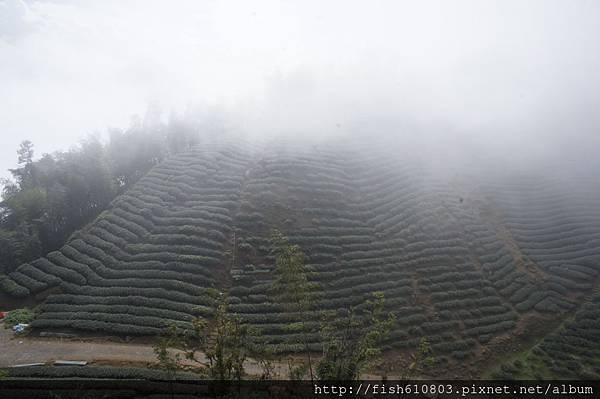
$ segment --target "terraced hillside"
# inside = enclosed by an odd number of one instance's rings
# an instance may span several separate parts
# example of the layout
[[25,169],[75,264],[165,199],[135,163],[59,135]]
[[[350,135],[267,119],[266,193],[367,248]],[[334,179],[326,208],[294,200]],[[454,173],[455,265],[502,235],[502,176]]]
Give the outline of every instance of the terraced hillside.
[[[310,316],[286,313],[284,304],[272,302],[268,292],[274,266],[267,240],[271,228],[279,228],[303,249],[323,294],[317,308],[334,310],[359,305],[375,291],[384,291],[387,307],[398,315],[398,322],[385,347],[392,353],[413,349],[422,337],[428,337],[441,367],[448,363],[470,365],[480,364],[496,356],[494,348],[517,339],[535,323],[552,326],[580,307],[598,285],[600,266],[600,185],[591,179],[567,180],[527,175],[446,168],[444,174],[413,156],[375,144],[287,145],[277,142],[257,145],[213,143],[174,157],[153,169],[88,227],[74,235],[62,249],[21,267],[0,282],[1,289],[16,296],[42,295],[45,299],[40,316],[32,324],[38,330],[71,329],[146,335],[156,334],[173,321],[187,323],[196,315],[209,317],[211,301],[205,290],[211,286],[231,293],[233,311],[261,330],[264,336],[281,350],[293,349],[294,337],[284,325]],[[316,331],[311,340],[312,349],[320,349]],[[306,320],[317,330],[319,320]],[[456,376],[468,372],[455,368]]]
[[558,379],[565,378],[598,380],[600,376],[600,348],[598,344],[600,340],[600,298],[597,294],[590,303],[585,303],[579,311],[562,326],[542,339],[538,344],[515,359],[504,363],[492,375],[497,378],[508,379],[520,378],[525,379]]

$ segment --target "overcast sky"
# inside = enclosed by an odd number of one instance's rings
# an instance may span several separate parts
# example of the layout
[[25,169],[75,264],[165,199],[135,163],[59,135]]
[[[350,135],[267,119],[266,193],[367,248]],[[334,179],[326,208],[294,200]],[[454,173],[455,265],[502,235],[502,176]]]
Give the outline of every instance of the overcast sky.
[[429,132],[449,140],[469,140],[471,145],[529,148],[533,154],[568,149],[590,153],[600,134],[600,2],[594,0],[484,1],[349,1],[153,1],[149,0],[55,1],[0,0],[0,177],[15,164],[17,145],[26,138],[34,142],[37,154],[68,148],[88,133],[105,132],[107,127],[127,127],[133,114],[143,114],[150,103],[168,112],[182,112],[189,106],[218,110],[232,116],[240,127],[275,132],[287,130],[327,133],[364,121],[393,118],[414,132]]

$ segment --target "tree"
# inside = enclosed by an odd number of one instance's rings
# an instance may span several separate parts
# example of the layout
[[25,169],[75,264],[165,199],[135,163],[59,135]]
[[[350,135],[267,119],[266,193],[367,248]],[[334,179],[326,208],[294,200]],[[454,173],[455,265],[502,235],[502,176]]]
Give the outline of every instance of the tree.
[[174,348],[178,346],[182,334],[176,324],[173,324],[166,329],[153,346],[153,350],[157,358],[160,368],[166,371],[171,379],[173,378],[177,370],[181,369],[181,366],[183,358],[180,352],[169,350],[170,348]]
[[145,127],[140,124],[135,124],[125,131],[114,129],[110,131],[110,141],[108,147],[108,153],[111,160],[111,171],[117,185],[122,193],[148,172],[154,166],[163,160],[166,154],[165,135],[162,126],[149,126]]
[[43,245],[39,238],[39,230],[41,218],[43,217],[46,205],[46,198],[42,190],[34,187],[12,192],[1,202],[2,216],[0,227],[0,262],[2,266],[2,272],[6,273],[10,272],[20,264],[40,256],[43,251]]
[[161,122],[159,111],[155,107],[149,109],[145,117],[136,121],[125,131],[115,130],[111,131],[109,144],[104,145],[97,136],[89,136],[78,145],[70,150],[46,154],[34,162],[34,145],[29,139],[22,142],[17,151],[18,167],[10,170],[13,178],[0,180],[2,188],[2,200],[0,204],[0,272],[10,272],[22,264],[61,247],[72,233],[90,222],[104,210],[117,194],[124,192],[170,153],[186,150],[198,142],[198,127],[186,118],[172,120],[168,126]]
[[219,380],[240,380],[244,374],[243,364],[250,352],[249,341],[251,333],[249,327],[241,322],[240,318],[228,312],[228,297],[223,294],[217,304],[212,325],[203,319],[196,319],[194,323],[194,329],[197,337],[196,346],[192,346],[187,352],[188,359],[198,361],[196,357],[196,351],[201,350],[207,358],[206,364],[211,378]]
[[250,357],[256,358],[266,372],[272,371],[272,366],[266,358],[267,352],[258,338],[258,332],[242,322],[239,316],[230,313],[228,296],[211,289],[208,294],[215,298],[215,306],[214,319],[210,321],[197,317],[192,323],[192,328],[184,328],[173,326],[166,330],[165,335],[166,339],[159,340],[156,346],[155,353],[160,364],[167,368],[176,369],[182,359],[175,354],[169,352],[167,348],[182,348],[186,360],[192,361],[205,367],[209,378],[216,380],[241,380],[245,373],[244,368],[244,362]]
[[411,355],[409,363],[405,369],[404,367],[404,374],[401,378],[408,378],[418,376],[423,373],[425,369],[432,366],[435,361],[435,359],[432,354],[431,346],[427,338],[423,337],[419,342],[419,344],[415,352]]
[[0,205],[0,247],[4,250],[0,254],[0,260],[3,266],[1,272],[10,272],[21,264],[30,261],[63,245],[70,234],[95,218],[100,212],[106,208],[116,193],[108,165],[109,161],[104,147],[97,137],[90,136],[79,145],[67,152],[58,152],[52,155],[46,154],[37,161],[33,161],[33,144],[28,141],[23,142],[18,151],[19,168],[11,170],[14,181],[7,180],[3,181],[2,201]]
[[[275,257],[275,277],[271,288],[275,300],[283,305],[287,312],[300,314],[301,320],[297,322],[288,324],[287,331],[300,333],[303,345],[307,355],[308,363],[307,367],[312,381],[314,377],[311,352],[308,342],[308,334],[311,332],[305,321],[309,312],[313,310],[315,295],[318,286],[309,280],[310,272],[304,263],[306,257],[298,245],[292,245],[287,238],[280,231],[275,229],[271,233],[270,239],[272,247],[272,253]],[[299,374],[298,370],[293,370],[290,364],[290,374]],[[304,367],[300,365],[300,370]]]
[[182,334],[176,324],[171,324],[156,342],[153,346],[153,350],[157,358],[160,368],[166,372],[169,381],[171,393],[171,397],[175,398],[174,391],[173,381],[175,378],[177,371],[182,368],[183,355],[175,348],[179,345]]
[[20,188],[23,189],[34,184],[34,168],[33,163],[34,149],[33,142],[26,140],[21,143],[19,148],[17,151],[19,168],[15,169],[8,169],[16,180]]
[[341,318],[332,315],[324,320],[321,330],[321,334],[323,342],[323,356],[317,365],[317,373],[319,378],[323,380],[355,380],[359,378],[361,373],[371,360],[381,353],[380,343],[388,336],[396,321],[395,316],[391,313],[384,313],[384,294],[376,291],[373,295],[373,300],[368,300],[362,315],[358,314],[358,310],[354,308],[349,309]]
[[20,145],[20,147],[17,151],[18,157],[18,165],[30,165],[33,160],[34,151],[33,149],[34,147],[32,142],[28,140],[24,140]]

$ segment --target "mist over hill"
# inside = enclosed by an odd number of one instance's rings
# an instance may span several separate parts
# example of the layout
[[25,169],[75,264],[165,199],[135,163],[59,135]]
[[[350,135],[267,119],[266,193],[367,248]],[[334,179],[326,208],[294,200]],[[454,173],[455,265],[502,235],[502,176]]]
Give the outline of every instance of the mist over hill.
[[597,201],[600,186],[593,175],[553,175],[515,167],[499,168],[494,160],[447,156],[432,157],[427,148],[380,139],[366,140],[364,136],[311,143],[301,138],[258,141],[222,136],[203,139],[194,149],[172,156],[152,169],[129,190],[118,197],[91,224],[72,235],[67,244],[59,250],[21,266],[1,281],[1,289],[16,297],[34,296],[43,301],[40,314],[31,324],[36,331],[89,331],[125,335],[157,335],[172,322],[190,323],[193,316],[210,317],[213,300],[206,291],[213,287],[230,295],[232,311],[257,328],[278,351],[294,350],[294,334],[285,327],[291,322],[303,320],[313,329],[310,347],[319,351],[318,320],[287,312],[284,304],[275,302],[269,292],[274,266],[268,240],[271,229],[278,228],[306,253],[313,279],[323,291],[316,306],[332,311],[362,304],[374,291],[384,292],[387,309],[396,313],[398,321],[384,347],[389,352],[412,350],[423,336],[431,342],[438,363],[431,373],[440,376],[475,376],[497,356],[498,347],[537,334],[539,338],[586,303],[597,292],[600,257],[600,208]]

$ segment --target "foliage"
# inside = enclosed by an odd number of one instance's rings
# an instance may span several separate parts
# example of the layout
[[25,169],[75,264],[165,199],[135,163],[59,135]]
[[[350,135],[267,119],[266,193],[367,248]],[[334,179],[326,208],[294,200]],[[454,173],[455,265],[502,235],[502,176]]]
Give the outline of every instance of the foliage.
[[381,342],[387,338],[396,321],[395,316],[391,313],[384,313],[384,294],[376,291],[361,315],[354,307],[349,310],[340,318],[334,317],[337,315],[331,315],[323,321],[321,332],[323,343],[323,356],[317,365],[317,373],[319,378],[323,380],[355,380],[359,378],[361,372],[381,351]]
[[491,372],[491,378],[504,379],[562,379],[597,380],[600,375],[600,298],[597,294],[592,297],[590,301],[583,304],[571,317],[567,317],[562,325],[548,334],[532,348],[519,354],[516,358],[508,359]]
[[258,336],[258,332],[242,322],[239,317],[229,312],[229,302],[227,296],[213,291],[213,295],[218,297],[216,303],[214,316],[212,322],[197,317],[192,323],[193,327],[187,330],[173,325],[165,332],[165,336],[159,340],[155,348],[155,353],[162,367],[168,370],[178,370],[183,359],[178,353],[169,352],[168,349],[177,347],[181,348],[186,359],[200,364],[206,367],[209,379],[218,380],[240,380],[244,375],[244,362],[250,357],[256,359],[264,370],[264,378],[271,378],[273,371],[273,366],[267,357],[268,353]]
[[[31,324],[35,328],[73,328],[124,334],[157,334],[171,322],[191,322],[194,316],[211,317],[213,302],[206,300],[205,288],[232,284],[227,311],[239,315],[243,322],[258,328],[275,352],[302,352],[302,364],[294,363],[290,375],[305,379],[310,371],[310,356],[322,350],[318,312],[333,311],[342,321],[352,307],[358,321],[365,315],[359,312],[374,291],[384,292],[386,308],[395,310],[399,325],[380,346],[414,351],[422,336],[426,336],[441,363],[488,355],[475,349],[514,327],[522,312],[569,309],[562,298],[568,292],[585,295],[597,279],[598,271],[593,267],[599,251],[589,246],[598,231],[565,214],[569,229],[554,228],[555,220],[546,222],[538,235],[526,226],[537,218],[545,205],[521,225],[516,213],[510,219],[515,241],[540,268],[543,279],[532,278],[525,268],[515,266],[513,250],[497,237],[496,227],[445,202],[448,195],[437,186],[415,186],[413,169],[400,172],[395,167],[374,167],[330,151],[295,154],[292,148],[281,154],[269,148],[246,151],[244,143],[217,145],[174,157],[156,167],[132,187],[137,178],[168,152],[188,148],[183,144],[155,145],[168,130],[151,128],[146,150],[140,145],[139,162],[112,162],[114,158],[136,150],[126,142],[143,140],[144,123],[122,134],[111,150],[104,146],[113,193],[129,190],[110,204],[110,211],[100,213],[95,222],[74,235],[65,248],[12,270],[12,266],[45,251],[52,236],[58,243],[68,221],[61,214],[63,207],[51,205],[72,198],[85,198],[85,185],[71,173],[62,174],[64,157],[55,155],[33,162],[29,144],[21,152],[21,164],[12,186],[7,184],[0,235],[0,264],[7,266],[8,276],[0,276],[0,289],[21,297],[56,287],[41,315]],[[579,357],[580,340],[589,340],[595,332],[582,326],[569,339],[571,345],[553,341],[552,357],[570,352]],[[222,269],[233,231],[240,233],[232,282]],[[284,225],[290,240],[280,234],[270,246],[266,233],[271,225]],[[571,365],[558,359],[547,367],[576,372]],[[446,211],[457,212],[451,219],[465,222],[446,227]],[[317,293],[310,288],[317,282],[325,289]],[[414,365],[415,376],[429,371]],[[91,146],[84,160],[98,152]],[[566,295],[574,307],[577,297]],[[69,158],[78,170],[77,156]],[[577,373],[594,371],[589,366]],[[70,206],[79,209],[74,199]]]
[[110,140],[107,150],[109,156],[113,163],[112,170],[117,185],[121,191],[129,187],[138,180],[152,167],[161,161],[166,154],[163,140],[163,132],[159,129],[152,129],[146,130],[139,122],[126,131],[114,130],[110,131]]
[[182,354],[180,352],[168,349],[177,347],[179,333],[176,325],[170,325],[167,329],[158,339],[153,346],[153,350],[157,358],[160,368],[164,370],[171,380],[175,376],[176,372],[180,369],[183,358]]
[[310,272],[305,265],[305,256],[299,246],[290,244],[288,238],[283,235],[279,230],[273,230],[270,239],[275,260],[276,265],[275,272],[275,278],[272,285],[272,291],[277,301],[283,304],[287,311],[292,312],[304,312],[309,310],[313,306],[312,302],[317,285],[309,281]]
[[432,354],[432,349],[430,344],[427,338],[423,337],[419,342],[419,344],[415,352],[411,355],[409,363],[404,370],[404,374],[403,378],[407,378],[416,377],[420,375],[424,370],[430,367],[434,364],[435,360]]
[[224,294],[222,299],[216,308],[212,325],[203,319],[196,319],[193,324],[197,338],[197,347],[193,347],[188,352],[188,358],[193,360],[198,349],[202,350],[207,359],[210,378],[221,380],[241,379],[244,373],[243,364],[249,353],[248,343],[251,333],[248,325],[243,325],[238,317],[229,314],[227,298]]
[[21,308],[23,309],[18,309],[10,311],[6,317],[4,318],[5,328],[11,328],[15,325],[21,323],[29,324],[34,318],[36,316],[32,310],[25,308]]
[[[271,247],[271,252],[275,257],[275,277],[271,288],[276,302],[283,304],[287,312],[305,314],[313,309],[314,305],[315,293],[318,287],[315,283],[309,281],[310,272],[304,264],[305,256],[300,247],[292,244],[279,230],[273,230],[270,237]],[[297,377],[304,370],[308,369],[311,379],[314,380],[314,375],[311,356],[307,336],[311,331],[307,326],[304,317],[298,322],[288,324],[287,328],[289,332],[298,332],[307,355],[308,364],[306,368],[302,365],[292,367],[290,362],[290,378]]]
[[0,222],[0,246],[7,250],[2,252],[1,261],[5,267],[4,272],[9,272],[20,264],[29,261],[61,246],[72,232],[93,219],[100,211],[106,207],[115,194],[104,148],[97,138],[90,137],[78,147],[66,152],[45,155],[38,161],[33,161],[33,145],[29,142],[22,143],[19,152],[19,168],[10,170],[16,182],[5,182],[3,193],[3,200],[0,206],[3,216]]
[[[156,370],[138,367],[123,367],[97,366],[89,365],[85,367],[75,366],[29,366],[7,369],[9,377],[24,378],[71,378],[75,377],[79,378],[104,379],[120,379],[137,380],[141,379],[150,380],[165,380],[171,378],[168,374],[161,370]],[[184,372],[177,373],[177,380],[194,380],[199,377],[195,374]],[[166,390],[170,389],[166,386]]]
[[1,180],[2,198],[0,205],[0,273],[9,273],[22,263],[28,262],[62,246],[71,234],[91,221],[101,213],[117,195],[128,189],[154,166],[168,155],[183,151],[198,143],[197,130],[187,122],[173,119],[166,125],[158,122],[147,116],[144,122],[135,122],[125,131],[110,131],[110,140],[105,146],[96,136],[91,136],[69,151],[45,154],[38,160],[34,160],[34,144],[28,140],[23,141],[17,151],[18,167],[10,170],[13,178]]

